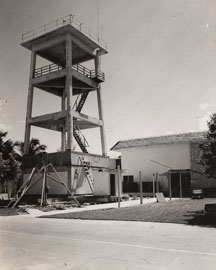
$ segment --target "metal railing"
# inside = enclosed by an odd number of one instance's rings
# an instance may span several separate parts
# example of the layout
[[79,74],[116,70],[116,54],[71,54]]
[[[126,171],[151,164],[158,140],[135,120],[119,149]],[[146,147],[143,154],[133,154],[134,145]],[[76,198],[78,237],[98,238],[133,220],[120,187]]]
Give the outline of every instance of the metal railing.
[[75,18],[75,17],[76,16],[71,14],[56,20],[44,25],[22,34],[22,43],[33,39],[47,33],[66,25],[71,25],[77,29],[77,30],[85,35],[92,40],[97,43],[102,47],[107,50],[107,42],[106,42],[94,33],[82,23],[78,22]]
[[[76,64],[71,67],[74,69],[74,70],[86,76],[91,79],[96,80],[103,81],[105,80],[105,76],[104,73],[98,70],[97,72],[94,70],[90,70],[87,68],[79,64]],[[59,71],[63,69],[64,68],[56,64],[51,64],[35,69],[34,72],[34,78],[43,76],[54,72]]]
[[97,79],[101,81],[105,81],[105,74],[99,70],[98,71],[94,70],[89,70],[89,69],[85,67],[80,64],[76,64],[72,66],[73,69],[78,72],[92,79]]
[[62,67],[56,64],[49,64],[51,65],[47,65],[40,68],[35,69],[34,72],[34,78],[39,77],[55,72],[63,69]]
[[89,70],[89,69],[85,67],[80,64],[76,64],[72,66],[73,69],[78,72],[90,78],[91,78],[91,70]]
[[91,70],[91,78],[94,79],[98,79],[99,81],[103,81],[104,83],[105,79],[105,74],[99,70],[98,69],[96,73],[96,70]]

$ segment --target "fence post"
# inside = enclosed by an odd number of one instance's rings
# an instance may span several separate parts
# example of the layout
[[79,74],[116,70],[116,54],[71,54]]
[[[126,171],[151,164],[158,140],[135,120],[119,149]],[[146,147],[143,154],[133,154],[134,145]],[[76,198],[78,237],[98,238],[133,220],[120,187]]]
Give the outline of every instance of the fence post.
[[180,171],[179,175],[180,189],[180,198],[182,198],[182,175]]
[[120,194],[121,182],[121,174],[120,165],[118,165],[117,169],[118,167],[118,208],[120,208],[120,203],[121,197],[120,199],[121,192]]
[[159,176],[157,172],[156,175],[156,192],[159,193],[159,180],[158,177],[159,179],[158,175]]
[[143,204],[143,191],[142,182],[141,171],[139,171],[139,175],[140,189],[140,204]]
[[172,198],[172,190],[171,177],[171,173],[168,173],[168,178],[169,192],[169,197],[171,201]]
[[155,196],[155,176],[153,172],[153,196]]

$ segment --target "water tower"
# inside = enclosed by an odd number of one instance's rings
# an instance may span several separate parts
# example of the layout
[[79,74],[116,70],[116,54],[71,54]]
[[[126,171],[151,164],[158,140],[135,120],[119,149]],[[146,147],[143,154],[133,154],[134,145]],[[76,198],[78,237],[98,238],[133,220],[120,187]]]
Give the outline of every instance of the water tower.
[[[105,79],[105,74],[100,70],[101,62],[101,56],[107,53],[107,46],[105,42],[86,28],[75,20],[73,15],[69,15],[36,29],[22,35],[22,46],[30,50],[31,54],[30,73],[28,91],[24,147],[25,154],[23,165],[24,179],[30,172],[31,168],[35,166],[36,158],[28,154],[32,126],[56,131],[61,133],[61,151],[47,154],[47,161],[53,164],[68,186],[75,193],[81,194],[92,193],[90,192],[101,194],[108,188],[109,174],[107,169],[109,166],[109,160],[107,156],[103,116],[103,111],[101,93],[101,84]],[[55,112],[43,115],[32,116],[34,91],[45,91],[51,95],[55,95],[61,99],[61,108]],[[101,149],[102,150],[100,155],[88,153],[87,146],[87,141],[82,134],[82,131],[90,128],[100,128]],[[96,91],[97,95],[97,105],[99,120],[93,117],[82,113],[82,109],[91,91]],[[52,184],[50,194],[64,194],[66,191]],[[50,62],[47,66],[37,67],[37,60],[39,56]],[[90,69],[85,66],[86,62],[90,63],[94,68]],[[74,150],[75,142],[79,145],[80,150]],[[32,192],[37,193],[41,189],[36,187]]]

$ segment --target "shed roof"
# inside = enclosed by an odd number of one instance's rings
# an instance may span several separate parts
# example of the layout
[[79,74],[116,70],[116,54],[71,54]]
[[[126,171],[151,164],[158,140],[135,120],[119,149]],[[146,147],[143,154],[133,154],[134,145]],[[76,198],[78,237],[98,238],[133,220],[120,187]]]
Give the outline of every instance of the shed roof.
[[116,143],[111,149],[112,150],[117,150],[127,148],[131,148],[138,147],[155,145],[170,144],[180,143],[187,142],[200,142],[204,140],[206,132],[189,132],[191,133],[186,133],[169,135],[154,137],[142,138],[126,140],[121,140]]

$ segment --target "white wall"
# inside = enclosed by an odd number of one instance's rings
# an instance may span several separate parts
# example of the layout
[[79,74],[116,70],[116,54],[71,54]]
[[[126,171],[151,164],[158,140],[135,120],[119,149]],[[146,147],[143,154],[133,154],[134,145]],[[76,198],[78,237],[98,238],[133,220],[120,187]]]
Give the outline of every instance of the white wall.
[[[82,158],[83,157],[86,162],[90,162],[91,167],[89,171],[90,176],[94,179],[94,195],[98,196],[99,195],[110,195],[110,184],[109,163],[109,159],[110,158],[97,155],[86,154],[74,152],[72,154],[72,161],[73,165],[78,164],[78,157]],[[91,190],[87,181],[86,177],[81,177],[78,181],[82,180],[82,186],[76,190],[76,194],[91,194]],[[72,182],[73,180],[75,171],[75,167],[72,167]]]
[[110,195],[110,176],[109,172],[101,172],[95,171],[93,172],[94,182],[94,195],[98,196],[101,195]]
[[[168,144],[139,147],[121,149],[122,157],[122,168],[126,170],[123,173],[123,175],[134,175],[134,181],[138,182],[139,180],[138,175],[141,170],[143,181],[152,181],[152,175],[157,172],[160,174],[165,172],[170,169],[150,161],[154,160],[170,167],[173,169],[190,169],[190,154],[189,143],[179,143],[177,144]],[[164,181],[167,181],[165,177]]]

